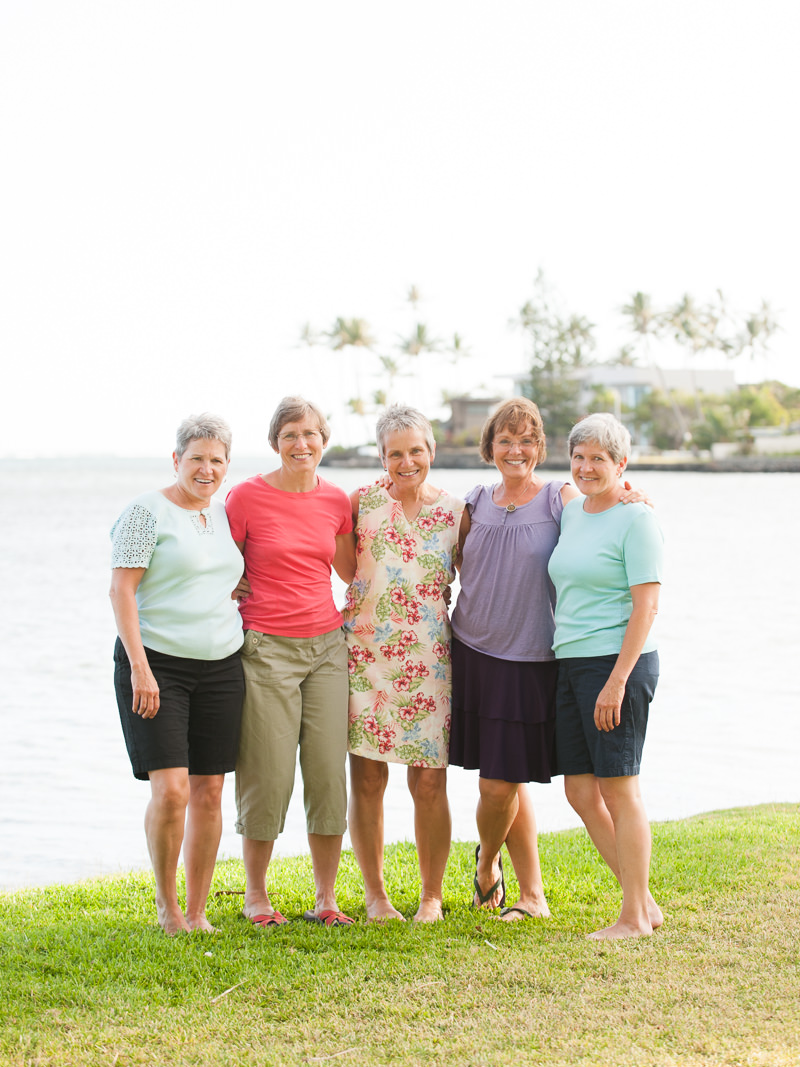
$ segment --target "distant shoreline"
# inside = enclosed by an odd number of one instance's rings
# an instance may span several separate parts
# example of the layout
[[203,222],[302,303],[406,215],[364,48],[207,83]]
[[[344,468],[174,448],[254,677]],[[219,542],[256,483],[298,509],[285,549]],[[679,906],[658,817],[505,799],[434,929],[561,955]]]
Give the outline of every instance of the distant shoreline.
[[[778,456],[748,456],[742,455],[719,460],[697,459],[676,460],[671,458],[660,459],[656,456],[630,461],[627,468],[638,471],[681,471],[707,473],[800,473],[800,455]],[[437,449],[436,467],[448,469],[490,469],[480,458],[476,448],[449,448],[439,445]],[[379,469],[381,464],[377,456],[364,455],[355,448],[324,454],[320,465],[338,468]],[[569,467],[568,457],[549,457],[538,469],[563,471]]]

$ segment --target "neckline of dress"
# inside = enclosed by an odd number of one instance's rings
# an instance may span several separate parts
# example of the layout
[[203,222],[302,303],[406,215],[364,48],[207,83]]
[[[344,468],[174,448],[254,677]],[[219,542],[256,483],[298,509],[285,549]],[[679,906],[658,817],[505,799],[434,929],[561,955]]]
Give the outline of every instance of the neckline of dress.
[[429,503],[423,503],[416,514],[413,518],[409,518],[406,514],[401,501],[393,496],[388,488],[385,491],[389,500],[393,505],[397,505],[403,517],[408,524],[412,525],[417,522],[420,516],[425,509],[432,508],[439,500],[445,491],[441,489],[438,491],[436,497]]

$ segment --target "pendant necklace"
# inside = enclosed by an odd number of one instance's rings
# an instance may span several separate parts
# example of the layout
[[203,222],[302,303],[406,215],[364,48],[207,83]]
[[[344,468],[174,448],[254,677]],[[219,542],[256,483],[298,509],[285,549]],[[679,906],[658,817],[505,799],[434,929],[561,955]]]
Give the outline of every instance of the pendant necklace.
[[505,505],[505,510],[509,513],[513,513],[516,509],[516,502],[526,493],[533,483],[530,481],[523,491],[512,501]]

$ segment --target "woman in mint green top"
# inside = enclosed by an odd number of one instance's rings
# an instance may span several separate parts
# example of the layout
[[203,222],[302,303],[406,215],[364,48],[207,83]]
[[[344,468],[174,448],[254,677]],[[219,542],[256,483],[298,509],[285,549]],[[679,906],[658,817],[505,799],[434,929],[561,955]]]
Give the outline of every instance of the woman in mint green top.
[[581,817],[596,847],[623,887],[623,908],[615,924],[589,935],[599,940],[651,934],[664,920],[649,890],[650,830],[639,789],[639,769],[649,707],[658,679],[658,656],[650,631],[657,611],[662,569],[662,533],[652,510],[639,502],[623,508],[621,479],[632,444],[627,429],[610,414],[596,414],[577,423],[568,437],[573,481],[583,495],[569,502],[563,510],[560,540],[550,559],[549,572],[556,589],[554,648],[559,667],[556,707],[556,754],[559,773],[564,773],[567,799]]
[[[232,592],[242,576],[243,559],[233,540],[223,505],[211,502],[225,475],[229,463],[230,431],[224,421],[208,414],[190,417],[179,426],[174,459],[175,484],[137,497],[122,513],[112,529],[112,581],[110,594],[119,636],[115,650],[115,687],[121,724],[135,777],[150,782],[151,796],[145,818],[145,830],[156,881],[156,904],[159,923],[166,933],[213,929],[204,914],[222,828],[221,797],[225,773],[234,769],[237,756],[244,684],[239,650],[243,641],[241,620]],[[176,875],[182,844],[186,871],[186,911],[178,903]]]

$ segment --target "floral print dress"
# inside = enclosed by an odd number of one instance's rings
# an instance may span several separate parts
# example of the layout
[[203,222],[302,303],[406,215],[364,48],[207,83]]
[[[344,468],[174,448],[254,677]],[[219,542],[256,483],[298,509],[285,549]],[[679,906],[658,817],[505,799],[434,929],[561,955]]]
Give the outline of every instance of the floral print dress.
[[356,576],[348,589],[343,614],[349,657],[350,687],[349,716],[349,751],[365,758],[438,769],[448,765],[451,686],[450,623],[442,592],[454,579],[459,528],[464,502],[442,491],[431,505],[424,505],[415,519],[409,522],[399,501],[394,500],[382,486],[372,485],[359,490]]

